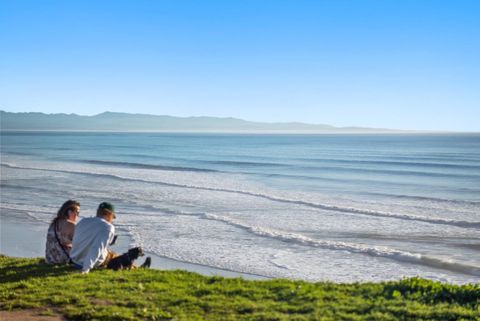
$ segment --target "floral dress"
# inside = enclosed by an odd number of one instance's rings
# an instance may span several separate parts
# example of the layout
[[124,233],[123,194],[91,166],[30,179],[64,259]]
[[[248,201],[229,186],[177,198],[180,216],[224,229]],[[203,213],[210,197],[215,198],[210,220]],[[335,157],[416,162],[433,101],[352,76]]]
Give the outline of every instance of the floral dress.
[[[64,264],[69,262],[69,258],[65,252],[69,254],[72,246],[72,242],[75,226],[75,222],[70,221],[65,219],[60,219],[55,223],[57,224],[51,224],[48,230],[47,237],[45,257],[48,264]],[[55,235],[55,225],[56,225],[56,232],[58,240]],[[59,239],[61,246],[58,241]]]

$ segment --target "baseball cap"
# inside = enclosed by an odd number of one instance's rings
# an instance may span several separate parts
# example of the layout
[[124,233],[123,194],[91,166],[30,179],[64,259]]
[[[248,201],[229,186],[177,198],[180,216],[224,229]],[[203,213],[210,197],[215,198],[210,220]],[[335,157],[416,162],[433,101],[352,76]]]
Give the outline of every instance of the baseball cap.
[[107,210],[113,213],[115,212],[115,208],[114,208],[113,204],[112,204],[108,202],[102,202],[101,204],[100,202],[98,209],[101,210],[99,209]]

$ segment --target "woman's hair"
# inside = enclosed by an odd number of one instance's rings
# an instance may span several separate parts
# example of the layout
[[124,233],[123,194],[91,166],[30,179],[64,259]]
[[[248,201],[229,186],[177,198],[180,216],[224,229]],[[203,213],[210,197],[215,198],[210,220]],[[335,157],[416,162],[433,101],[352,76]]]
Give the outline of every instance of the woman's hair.
[[71,210],[75,209],[76,207],[80,207],[80,203],[78,201],[72,200],[68,200],[61,206],[57,213],[57,216],[52,220],[51,224],[53,224],[60,219],[64,218],[68,218],[68,211]]

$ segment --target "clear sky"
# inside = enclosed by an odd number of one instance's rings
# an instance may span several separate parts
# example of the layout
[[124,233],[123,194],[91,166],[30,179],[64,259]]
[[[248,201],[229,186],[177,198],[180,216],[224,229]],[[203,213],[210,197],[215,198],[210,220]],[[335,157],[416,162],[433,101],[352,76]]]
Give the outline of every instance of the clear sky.
[[155,0],[48,1],[0,0],[0,109],[13,112],[30,111],[92,115],[108,111],[180,116],[208,116],[235,117],[248,120],[274,122],[297,121],[332,125],[437,130],[480,131],[480,1],[444,0],[290,0],[227,0],[211,1]]

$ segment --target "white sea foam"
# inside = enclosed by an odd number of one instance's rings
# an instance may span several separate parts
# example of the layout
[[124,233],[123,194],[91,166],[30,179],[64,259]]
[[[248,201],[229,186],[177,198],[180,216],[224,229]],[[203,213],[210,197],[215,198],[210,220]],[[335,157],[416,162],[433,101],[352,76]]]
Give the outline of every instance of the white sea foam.
[[37,205],[35,208],[32,208],[32,205],[23,204],[19,204],[9,203],[2,201],[0,204],[0,212],[5,213],[10,211],[14,211],[23,213],[30,218],[40,222],[48,224],[55,215],[55,214],[58,209],[48,206]]
[[426,257],[419,254],[383,247],[373,247],[347,242],[334,242],[315,239],[296,233],[285,232],[248,224],[225,216],[206,213],[177,211],[155,217],[150,215],[141,219],[146,221],[143,227],[139,226],[131,227],[130,232],[137,242],[142,242],[151,251],[163,256],[178,260],[241,272],[274,277],[298,278],[317,281],[327,279],[345,282],[357,280],[380,280],[423,274],[434,269],[436,276],[453,281],[466,280],[479,282],[478,267],[464,265],[438,258]]
[[[127,181],[131,181],[160,184],[161,185],[189,189],[196,189],[216,192],[233,193],[262,198],[272,201],[283,203],[300,205],[317,209],[334,211],[340,213],[355,214],[404,220],[408,220],[436,224],[449,225],[458,227],[480,229],[480,222],[476,221],[456,220],[448,219],[437,217],[426,217],[408,214],[401,214],[356,208],[326,204],[317,203],[309,200],[293,199],[242,189],[243,185],[236,189],[221,187],[211,187],[212,179],[207,179],[204,173],[198,174],[196,181],[199,185],[175,183],[179,180],[179,175],[175,172],[172,178],[171,171],[155,171],[156,175],[152,175],[152,171],[138,170],[133,172],[91,167],[86,168],[80,167],[74,168],[70,167],[66,168],[51,166],[28,166],[2,162],[2,166],[13,168],[79,174],[105,177]],[[215,185],[223,183],[219,176],[213,179]],[[165,176],[158,177],[159,172],[168,174]],[[205,187],[205,181],[208,181]],[[189,176],[193,175],[190,172]]]
[[245,229],[257,235],[273,238],[286,242],[291,242],[314,247],[320,247],[331,250],[346,251],[374,256],[383,257],[399,261],[430,266],[436,268],[443,268],[455,272],[459,272],[480,277],[480,267],[467,265],[457,262],[446,261],[441,259],[420,254],[403,251],[386,247],[371,247],[353,243],[333,241],[317,240],[297,233],[285,232],[275,230],[258,226],[254,226],[223,216],[205,213],[204,217],[212,220],[221,221],[239,228]]
[[[290,244],[305,246],[307,248],[320,248],[333,251],[346,252],[374,257],[386,258],[391,260],[451,271],[469,275],[476,277],[480,277],[480,266],[476,266],[421,254],[396,249],[383,246],[369,246],[362,244],[347,242],[324,240],[315,239],[301,234],[253,225],[241,221],[230,217],[209,213],[188,212],[180,210],[164,209],[160,209],[163,213],[176,216],[191,216],[222,223],[248,232],[256,236],[283,242]],[[267,261],[279,268],[288,270],[290,265],[278,262],[275,254]],[[140,229],[136,225],[135,230]],[[216,264],[211,261],[210,264]],[[150,213],[146,215],[152,216]]]

